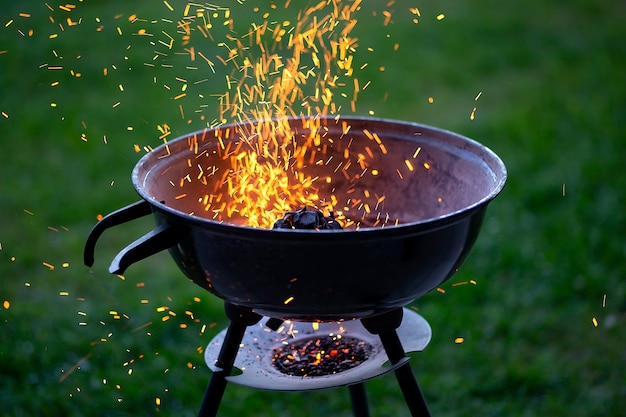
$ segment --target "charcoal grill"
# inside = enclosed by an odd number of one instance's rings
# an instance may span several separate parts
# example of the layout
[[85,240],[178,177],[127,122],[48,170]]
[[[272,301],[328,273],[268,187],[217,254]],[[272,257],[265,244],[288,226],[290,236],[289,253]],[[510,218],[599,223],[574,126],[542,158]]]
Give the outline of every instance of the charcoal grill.
[[[429,414],[409,365],[398,332],[406,315],[402,307],[443,283],[458,270],[478,236],[487,205],[501,192],[506,180],[506,168],[498,156],[483,145],[455,133],[410,122],[357,117],[329,118],[288,118],[294,148],[310,139],[312,131],[321,132],[321,141],[310,147],[302,165],[287,168],[318,180],[313,184],[322,206],[330,200],[343,211],[344,230],[273,230],[248,226],[246,218],[215,211],[203,213],[198,202],[208,195],[224,197],[224,179],[233,174],[227,149],[247,149],[240,132],[275,133],[274,127],[285,121],[265,121],[261,130],[253,122],[207,129],[178,138],[147,153],[134,168],[131,179],[142,200],[105,216],[93,229],[85,245],[85,264],[93,265],[95,244],[105,229],[151,214],[155,217],[157,227],[122,250],[110,265],[109,272],[121,275],[130,265],[168,248],[180,269],[195,283],[224,300],[226,313],[232,323],[219,342],[220,347],[200,415],[215,415],[247,328],[268,317],[270,329],[285,321],[333,323],[359,319],[368,332],[379,336],[413,416]],[[355,414],[367,415],[361,381],[355,380],[330,385],[352,385]],[[212,174],[197,181],[190,180],[196,163]]]

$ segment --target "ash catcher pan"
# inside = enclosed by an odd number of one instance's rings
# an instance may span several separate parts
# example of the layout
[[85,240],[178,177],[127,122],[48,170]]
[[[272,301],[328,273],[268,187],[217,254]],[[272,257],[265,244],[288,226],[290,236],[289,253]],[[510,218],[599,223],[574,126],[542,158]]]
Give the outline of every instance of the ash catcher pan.
[[[271,331],[262,323],[248,327],[241,342],[234,364],[242,373],[227,377],[229,382],[253,388],[276,391],[299,391],[323,389],[348,385],[362,382],[390,372],[407,363],[408,358],[393,365],[387,364],[388,358],[379,338],[366,330],[358,320],[340,322],[319,323],[315,330],[311,323],[297,322],[286,322],[276,331]],[[340,371],[329,369],[325,373],[321,368],[317,375],[302,376],[297,370],[293,375],[283,371],[286,367],[277,366],[276,361],[285,358],[277,358],[277,352],[286,357],[289,351],[295,347],[321,339],[328,338],[337,340],[337,335],[341,339],[353,340],[364,344],[368,350],[359,364],[347,365]],[[430,343],[432,331],[426,320],[418,314],[408,309],[404,309],[404,318],[397,332],[406,353],[421,351]],[[205,350],[205,360],[209,368],[214,372],[218,371],[215,361],[224,341],[226,329],[214,337]],[[309,369],[314,369],[316,365],[309,365]]]

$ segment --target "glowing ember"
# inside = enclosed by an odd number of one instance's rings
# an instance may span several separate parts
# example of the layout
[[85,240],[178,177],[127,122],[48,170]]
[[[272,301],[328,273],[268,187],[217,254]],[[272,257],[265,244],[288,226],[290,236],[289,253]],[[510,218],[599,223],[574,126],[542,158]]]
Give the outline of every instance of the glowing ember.
[[274,349],[273,364],[280,372],[291,376],[310,377],[329,375],[339,373],[353,368],[361,364],[368,359],[372,351],[372,346],[366,342],[355,338],[335,336],[330,335],[322,338],[314,338],[290,344]]
[[[355,195],[342,202],[332,195],[320,195],[318,182],[332,183],[332,175],[316,176],[303,169],[307,164],[328,166],[328,174],[346,175],[351,164],[358,164],[360,171],[349,178],[353,181],[367,173],[373,153],[368,147],[368,155],[351,155],[347,148],[342,161],[326,153],[327,146],[337,138],[327,138],[325,128],[319,124],[319,117],[333,115],[338,121],[343,101],[349,101],[350,110],[355,111],[359,93],[370,84],[358,81],[358,70],[366,67],[367,63],[356,63],[357,39],[350,34],[358,22],[356,16],[361,8],[361,0],[331,0],[297,11],[296,23],[282,19],[270,19],[270,12],[262,13],[262,21],[250,23],[248,27],[240,28],[231,16],[229,9],[190,4],[185,7],[184,16],[177,24],[182,40],[163,30],[156,46],[163,49],[155,51],[154,61],[164,59],[180,45],[193,64],[200,56],[214,75],[220,64],[231,71],[225,75],[226,90],[215,95],[219,102],[219,115],[208,127],[234,122],[234,127],[219,132],[212,140],[219,144],[217,151],[226,164],[220,166],[203,164],[197,142],[188,144],[197,155],[196,161],[188,161],[189,170],[170,182],[180,188],[202,188],[192,183],[209,184],[211,175],[219,178],[220,189],[202,194],[179,192],[176,200],[195,199],[199,205],[185,212],[192,215],[248,226],[270,228],[278,217],[302,206],[335,213],[344,227],[354,223],[344,212],[355,209],[369,215],[372,208]],[[181,84],[181,91],[172,97],[184,119],[188,81],[187,77],[176,77]],[[214,42],[219,51],[214,60],[201,52],[209,38]],[[372,147],[386,155],[386,147],[375,132],[369,133],[374,143]],[[222,16],[226,33],[222,37],[214,22]],[[298,137],[296,133],[300,127],[308,130],[305,138]],[[391,12],[384,11],[385,25],[390,22]],[[159,126],[163,141],[170,132]],[[347,135],[351,127],[344,122],[343,135]],[[143,24],[147,22],[135,16],[131,21]],[[383,193],[372,190],[371,194],[384,199]],[[149,34],[144,28],[138,34]],[[290,1],[283,6],[289,9]],[[386,218],[384,211],[379,217]]]
[[[332,212],[335,221],[344,228],[381,227],[416,220],[407,216],[398,200],[399,194],[391,201],[386,194],[390,189],[390,181],[397,183],[395,173],[408,184],[417,182],[431,169],[437,175],[428,150],[421,153],[421,146],[401,147],[398,142],[383,143],[385,138],[396,134],[378,128],[376,123],[350,118],[299,117],[259,121],[249,121],[196,132],[161,147],[155,154],[147,155],[139,165],[152,168],[141,182],[149,196],[182,213],[237,225],[271,228],[276,220],[303,207],[322,212],[328,218]],[[389,212],[387,207],[396,207],[395,212]]]

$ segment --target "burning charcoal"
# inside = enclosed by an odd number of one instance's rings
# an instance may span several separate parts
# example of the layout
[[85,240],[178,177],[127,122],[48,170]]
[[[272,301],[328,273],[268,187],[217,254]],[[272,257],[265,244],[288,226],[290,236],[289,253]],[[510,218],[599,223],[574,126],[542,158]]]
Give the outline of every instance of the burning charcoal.
[[332,211],[328,217],[324,217],[323,213],[318,210],[307,210],[305,207],[294,212],[287,212],[282,219],[276,221],[273,226],[273,229],[312,229],[319,230],[342,229],[341,225],[335,220]]
[[372,352],[372,346],[366,342],[355,338],[342,338],[327,336],[325,337],[308,339],[299,343],[293,343],[274,349],[273,364],[279,371],[290,376],[311,377],[336,374],[355,367],[366,361]]

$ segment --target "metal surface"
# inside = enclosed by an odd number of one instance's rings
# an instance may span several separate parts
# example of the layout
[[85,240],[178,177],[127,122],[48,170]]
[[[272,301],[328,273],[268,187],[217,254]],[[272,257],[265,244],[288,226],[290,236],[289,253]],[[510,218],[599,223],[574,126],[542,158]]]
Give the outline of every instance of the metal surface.
[[216,417],[227,383],[227,377],[231,374],[238,349],[247,327],[257,323],[262,317],[250,311],[225,303],[225,310],[226,314],[230,320],[230,323],[224,334],[222,345],[214,362],[214,371],[205,392],[198,417]]
[[[337,323],[317,323],[318,328],[314,329],[313,324],[305,322],[285,322],[278,331],[269,330],[263,319],[259,324],[246,328],[234,365],[242,374],[225,377],[230,382],[258,389],[281,391],[297,391],[312,390],[349,385],[367,380],[395,370],[407,362],[408,358],[398,359],[394,367],[387,363],[389,359],[380,338],[366,330],[358,319]],[[366,361],[355,367],[339,373],[324,376],[306,377],[290,376],[279,371],[272,365],[273,349],[280,347],[285,343],[295,343],[315,337],[323,337],[330,334],[351,337],[365,341],[373,347],[372,353]],[[405,352],[421,351],[427,346],[431,338],[431,330],[426,320],[412,310],[404,309],[404,316],[397,333]],[[227,330],[224,330],[214,337],[205,350],[205,360],[209,368],[216,373],[220,368],[216,364],[216,359],[222,346]]]
[[389,358],[390,363],[394,366],[394,371],[395,375],[412,417],[430,417],[430,413],[420,388],[409,364],[406,360],[406,351],[396,329],[398,324],[403,320],[403,310],[398,309],[389,312],[382,315],[363,319],[362,322],[365,328],[370,332],[379,336],[383,347]]
[[[120,275],[126,267],[167,247],[182,271],[197,284],[228,302],[270,317],[307,321],[363,318],[404,306],[438,286],[456,272],[476,240],[487,205],[502,189],[506,180],[506,169],[497,155],[479,143],[454,133],[414,123],[364,118],[321,119],[328,135],[324,158],[352,162],[349,168],[337,170],[335,165],[306,164],[301,169],[306,175],[333,178],[328,188],[321,181],[319,195],[332,194],[343,204],[355,195],[363,196],[380,191],[385,196],[384,207],[377,213],[358,213],[361,230],[350,229],[321,231],[299,230],[273,230],[251,227],[232,221],[221,221],[190,214],[198,212],[197,199],[211,189],[222,187],[219,175],[208,177],[206,187],[195,181],[185,185],[185,193],[193,198],[178,198],[182,190],[176,186],[201,154],[216,171],[229,170],[228,160],[221,155],[216,135],[228,131],[228,126],[194,133],[172,141],[144,156],[135,167],[132,177],[136,190],[151,207],[159,229],[129,245],[117,255],[109,270]],[[91,265],[96,240],[104,228],[117,224],[123,214],[118,212],[101,220],[104,226],[96,226],[85,250],[85,262]],[[379,171],[378,176],[366,175],[356,161],[369,150],[372,156],[367,162]],[[402,221],[398,226],[370,227],[378,214]],[[386,146],[383,153],[365,132],[376,132]],[[222,143],[240,143],[231,127],[230,134],[219,138]],[[373,208],[376,204],[375,196],[360,197]],[[306,128],[296,127],[297,139],[308,135]],[[351,126],[350,134],[344,134],[343,121]],[[405,168],[408,159],[417,167],[411,171]]]

